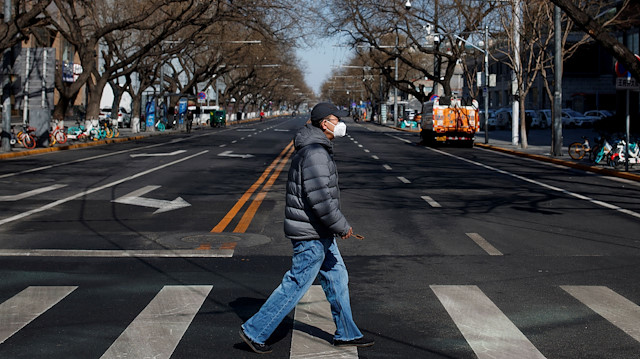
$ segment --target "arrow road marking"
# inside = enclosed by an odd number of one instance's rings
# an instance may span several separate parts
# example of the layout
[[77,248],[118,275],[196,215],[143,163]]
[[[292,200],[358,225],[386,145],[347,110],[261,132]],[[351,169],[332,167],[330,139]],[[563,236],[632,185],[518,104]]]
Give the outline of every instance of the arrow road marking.
[[185,207],[192,206],[180,197],[178,197],[172,201],[148,198],[140,197],[143,195],[156,189],[162,186],[150,185],[151,186],[146,186],[114,200],[111,202],[126,204],[135,205],[153,208],[158,208],[153,214],[165,212]]
[[57,184],[50,186],[32,190],[30,191],[14,195],[10,195],[0,196],[0,201],[18,201],[30,197],[43,193],[61,188],[67,186],[63,184]]
[[153,157],[168,156],[172,156],[180,154],[186,152],[186,150],[177,150],[172,152],[166,153],[148,153],[134,154],[130,154],[130,157],[134,158],[135,157]]
[[249,158],[254,157],[254,155],[248,154],[235,154],[231,153],[234,151],[227,150],[229,151],[225,151],[217,155],[219,156],[237,158]]

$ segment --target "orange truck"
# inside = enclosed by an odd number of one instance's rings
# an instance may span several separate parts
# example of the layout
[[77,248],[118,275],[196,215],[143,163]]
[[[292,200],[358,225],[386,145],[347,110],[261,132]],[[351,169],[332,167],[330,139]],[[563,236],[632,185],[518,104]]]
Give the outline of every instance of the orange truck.
[[475,139],[475,135],[479,128],[479,119],[478,102],[474,100],[460,99],[441,97],[428,102],[424,103],[422,110],[421,133],[422,142],[427,145],[434,145],[440,143],[460,144],[465,146],[472,147]]

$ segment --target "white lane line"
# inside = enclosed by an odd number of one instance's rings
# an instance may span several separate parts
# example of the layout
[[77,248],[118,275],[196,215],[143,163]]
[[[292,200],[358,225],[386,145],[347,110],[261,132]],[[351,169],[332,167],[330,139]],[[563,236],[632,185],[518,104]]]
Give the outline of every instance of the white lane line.
[[400,176],[396,177],[402,182],[406,184],[410,184],[412,182],[404,177]]
[[366,153],[370,153],[370,150],[366,149],[364,149],[365,154]]
[[177,150],[172,152],[166,153],[148,153],[130,154],[130,157],[134,158],[139,157],[164,157],[173,156],[186,152],[186,150]]
[[392,167],[387,164],[384,164],[383,167],[387,170],[392,170]]
[[466,162],[473,164],[480,167],[522,180],[523,181],[531,183],[547,189],[565,194],[569,196],[590,202],[596,205],[615,210],[617,211],[640,219],[640,213],[625,209],[618,206],[594,199],[593,198],[576,193],[557,187],[534,180],[503,170],[475,161],[464,158],[435,149],[429,147],[429,150]]
[[375,155],[372,155],[372,158],[376,160],[379,160],[379,157]]
[[490,255],[495,256],[499,256],[504,254],[498,250],[481,236],[477,233],[466,233],[466,235],[470,238],[479,246],[486,252]]
[[430,287],[447,311],[479,359],[540,359],[545,358],[526,337],[486,295],[476,286],[462,286],[431,285]]
[[608,288],[603,286],[561,286],[561,288],[595,312],[635,339],[640,342],[640,306],[639,306]]
[[320,285],[312,285],[298,304],[295,309],[294,323],[290,353],[290,359],[317,358],[358,358],[357,347],[334,347],[332,344],[332,337],[336,329],[332,316],[330,305]]
[[14,176],[23,174],[36,172],[48,169],[67,165],[89,161],[105,157],[113,156],[115,155],[152,148],[169,144],[170,143],[159,143],[161,144],[156,144],[124,150],[88,157],[71,161],[50,165],[35,168],[12,173],[8,173],[3,175],[0,175],[0,179]]
[[206,285],[196,286],[165,286],[138,316],[133,321],[101,357],[105,359],[126,358],[170,358],[173,352],[213,287]]
[[0,305],[0,343],[2,343],[10,337],[60,301],[77,288],[77,286],[32,286],[25,289]]
[[359,144],[358,145],[359,148],[363,148],[363,145]]
[[0,257],[91,257],[96,258],[100,257],[105,258],[229,258],[233,257],[234,249],[186,249],[164,250],[86,250],[64,249],[0,249]]
[[421,196],[421,198],[427,202],[430,205],[435,208],[438,208],[442,206],[438,203],[438,202],[434,200],[429,196]]
[[224,144],[219,145],[220,148],[226,147],[228,145]]
[[65,203],[99,191],[104,189],[109,188],[136,178],[141,177],[154,172],[201,155],[208,152],[208,149],[200,152],[165,164],[136,174],[128,177],[123,178],[101,186],[96,187],[56,201],[40,207],[0,220],[0,226],[32,215],[55,207]]
[[409,144],[413,143],[412,141],[399,137],[392,135],[388,135],[388,136],[396,139],[406,143],[411,143]]
[[14,195],[10,195],[0,196],[0,201],[18,201],[30,197],[43,193],[55,190],[61,188],[68,186],[64,184],[57,184],[29,191]]

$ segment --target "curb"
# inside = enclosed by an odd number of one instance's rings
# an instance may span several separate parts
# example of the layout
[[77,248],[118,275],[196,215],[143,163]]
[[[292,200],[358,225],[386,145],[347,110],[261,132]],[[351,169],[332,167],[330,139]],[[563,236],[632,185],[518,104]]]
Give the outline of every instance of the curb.
[[73,149],[78,148],[91,147],[106,144],[124,142],[132,140],[138,140],[147,137],[153,136],[153,134],[149,134],[145,135],[133,136],[129,137],[112,139],[108,139],[90,142],[65,145],[21,151],[14,151],[0,154],[0,160],[7,159],[22,157],[39,154]]
[[594,173],[611,176],[622,178],[634,181],[640,182],[640,175],[626,172],[622,172],[610,169],[597,167],[563,160],[540,155],[516,151],[482,143],[474,143],[475,146],[487,149],[510,154],[521,157],[528,158],[573,168]]

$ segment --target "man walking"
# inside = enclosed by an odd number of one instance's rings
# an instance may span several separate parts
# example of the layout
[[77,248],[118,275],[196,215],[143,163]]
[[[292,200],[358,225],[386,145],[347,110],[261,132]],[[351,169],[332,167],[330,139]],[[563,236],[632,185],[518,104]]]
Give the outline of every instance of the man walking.
[[318,276],[330,306],[336,327],[333,345],[366,347],[374,345],[373,339],[365,338],[356,325],[352,317],[348,288],[348,273],[335,241],[336,236],[346,239],[352,236],[353,230],[340,210],[337,167],[333,159],[333,138],[346,136],[346,125],[338,119],[349,114],[328,103],[318,103],[311,112],[311,123],[302,128],[294,138],[295,153],[292,159],[286,187],[286,200],[284,228],[286,237],[291,239],[293,247],[292,267],[284,276],[283,280],[256,314],[241,326],[240,337],[257,353],[268,353],[272,351],[266,341],[285,317],[292,311]]

